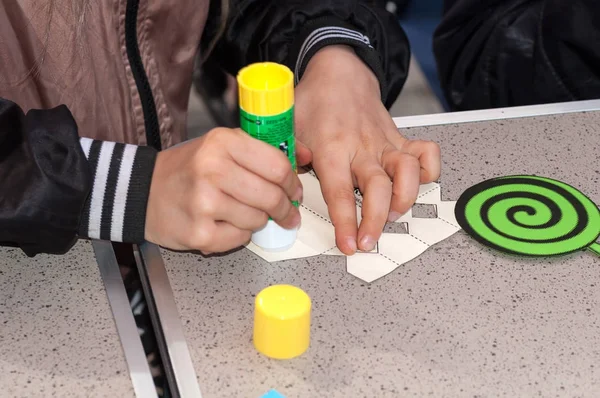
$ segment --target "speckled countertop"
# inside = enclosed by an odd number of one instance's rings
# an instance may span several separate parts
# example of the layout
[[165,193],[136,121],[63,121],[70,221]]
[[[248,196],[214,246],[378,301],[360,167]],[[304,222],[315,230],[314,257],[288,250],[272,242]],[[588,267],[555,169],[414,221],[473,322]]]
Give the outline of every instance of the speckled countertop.
[[0,397],[132,397],[134,393],[119,339],[91,245],[87,242],[81,242],[65,256],[40,255],[30,259],[17,249],[0,249]]
[[[269,264],[245,249],[220,258],[204,258],[198,255],[163,252],[192,357],[204,397],[259,397],[273,387],[287,397],[384,397],[416,396],[455,397],[556,397],[599,397],[600,389],[600,259],[585,252],[561,258],[536,260],[508,257],[480,246],[461,231],[370,286],[346,273],[343,257],[320,257]],[[439,141],[443,152],[443,200],[455,200],[468,187],[492,176],[521,173],[534,173],[568,182],[584,191],[596,204],[600,201],[600,112],[409,129],[406,135]],[[251,345],[253,298],[265,286],[287,282],[305,289],[314,301],[311,347],[305,355],[292,361],[273,361],[260,356]]]

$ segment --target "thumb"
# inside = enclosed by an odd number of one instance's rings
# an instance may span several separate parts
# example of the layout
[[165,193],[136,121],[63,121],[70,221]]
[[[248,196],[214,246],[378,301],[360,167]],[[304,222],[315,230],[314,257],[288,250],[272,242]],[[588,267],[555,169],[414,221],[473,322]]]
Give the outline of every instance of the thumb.
[[303,167],[311,163],[313,157],[312,153],[309,148],[300,141],[296,139],[296,155],[298,166]]

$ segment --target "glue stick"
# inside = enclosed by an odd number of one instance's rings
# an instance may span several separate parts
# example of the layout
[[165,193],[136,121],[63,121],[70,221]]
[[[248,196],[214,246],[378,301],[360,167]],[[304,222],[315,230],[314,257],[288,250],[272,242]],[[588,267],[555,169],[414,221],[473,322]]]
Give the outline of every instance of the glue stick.
[[[251,136],[275,147],[283,152],[289,160],[294,171],[297,172],[294,127],[294,76],[290,69],[283,65],[269,62],[252,64],[242,69],[237,76],[239,95],[240,119],[242,129]],[[297,236],[297,228],[291,229],[285,229],[270,219],[264,228],[254,232],[251,239],[254,244],[267,251],[284,251],[293,246]],[[294,206],[298,207],[298,202],[293,202]]]

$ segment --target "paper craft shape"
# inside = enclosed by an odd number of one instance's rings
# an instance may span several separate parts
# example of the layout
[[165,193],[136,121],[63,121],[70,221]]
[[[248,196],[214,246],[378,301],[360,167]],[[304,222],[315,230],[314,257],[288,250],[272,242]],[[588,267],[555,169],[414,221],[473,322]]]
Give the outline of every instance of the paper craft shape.
[[522,175],[514,175],[486,180],[466,190],[459,199],[455,207],[455,217],[461,227],[474,239],[487,246],[506,253],[527,256],[556,256],[587,249],[600,255],[600,244],[595,243],[600,237],[600,210],[587,196],[568,184],[545,177]]
[[[416,203],[434,205],[436,210],[436,218],[423,218],[413,217],[412,209],[396,222],[397,226],[404,225],[407,233],[384,232],[372,253],[360,252],[346,258],[347,272],[369,283],[374,281],[390,273],[400,266],[424,253],[428,248],[451,236],[461,229],[454,216],[455,202],[441,200],[441,186],[436,183],[421,185]],[[304,188],[304,201],[300,208],[302,224],[298,232],[297,240],[292,248],[283,252],[267,252],[252,243],[248,244],[247,248],[269,262],[323,255],[345,255],[336,248],[334,227],[329,217],[327,207],[322,195],[319,181],[312,172],[299,175]],[[357,196],[357,220],[361,221],[361,199]]]

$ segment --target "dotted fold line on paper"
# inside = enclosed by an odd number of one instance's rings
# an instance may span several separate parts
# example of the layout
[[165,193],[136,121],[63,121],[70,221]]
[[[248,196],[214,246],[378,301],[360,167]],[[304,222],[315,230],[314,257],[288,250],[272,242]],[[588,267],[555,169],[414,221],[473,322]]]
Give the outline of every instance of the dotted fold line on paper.
[[427,195],[432,192],[439,189],[441,192],[441,188],[439,185],[427,191],[420,195],[418,195],[417,200],[426,195]]
[[331,220],[328,219],[324,217],[320,214],[309,208],[304,205],[300,205],[300,206],[314,215],[318,217],[324,221],[332,225],[333,225],[331,221]]
[[439,219],[451,226],[457,229],[457,230],[461,230],[462,228],[460,226],[456,225],[455,224],[450,222],[443,218],[437,217]]

